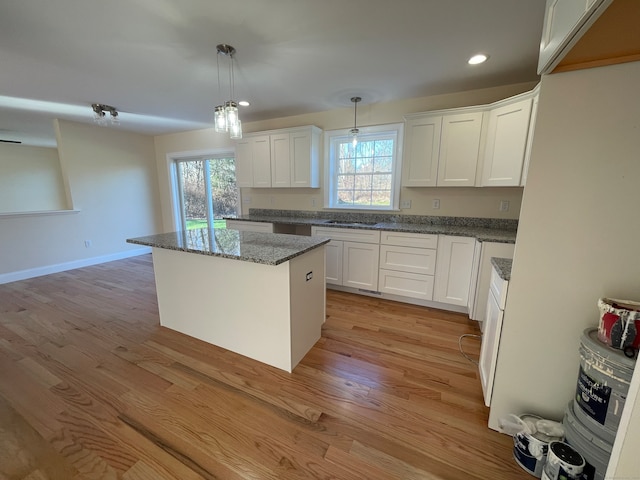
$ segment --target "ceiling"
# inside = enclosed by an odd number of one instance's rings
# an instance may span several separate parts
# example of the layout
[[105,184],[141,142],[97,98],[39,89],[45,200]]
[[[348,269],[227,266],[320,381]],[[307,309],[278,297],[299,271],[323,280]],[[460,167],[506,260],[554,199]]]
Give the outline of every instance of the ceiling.
[[[545,0],[124,0],[25,0],[0,2],[0,139],[21,141],[33,145],[55,145],[53,117],[88,123],[93,122],[92,102],[113,105],[120,113],[120,129],[150,134],[157,134],[211,127],[215,105],[228,98],[228,58],[219,57],[223,98],[218,95],[216,44],[225,43],[235,46],[235,97],[252,103],[240,111],[243,122],[349,107],[352,95],[361,96],[363,105],[537,80],[537,62]],[[478,51],[491,55],[485,64],[470,67],[465,61]]]

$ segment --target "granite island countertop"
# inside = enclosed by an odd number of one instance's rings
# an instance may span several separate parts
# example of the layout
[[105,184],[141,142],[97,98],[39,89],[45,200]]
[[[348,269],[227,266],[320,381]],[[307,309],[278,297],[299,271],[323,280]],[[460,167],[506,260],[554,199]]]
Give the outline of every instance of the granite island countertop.
[[128,243],[205,255],[214,256],[268,265],[278,265],[323,245],[329,242],[330,238],[239,231],[231,229],[194,229],[182,231],[159,234],[127,239]]
[[496,270],[501,279],[506,281],[510,281],[511,270],[512,266],[512,259],[506,258],[496,257],[492,257],[491,262],[493,266]]
[[[302,225],[341,228],[349,228],[429,234],[437,234],[470,237],[476,238],[479,242],[515,243],[517,230],[517,220],[489,219],[470,217],[442,217],[342,212],[320,212],[258,209],[250,209],[249,214],[236,218],[226,219],[289,225]],[[326,222],[337,220],[345,223],[334,224]]]

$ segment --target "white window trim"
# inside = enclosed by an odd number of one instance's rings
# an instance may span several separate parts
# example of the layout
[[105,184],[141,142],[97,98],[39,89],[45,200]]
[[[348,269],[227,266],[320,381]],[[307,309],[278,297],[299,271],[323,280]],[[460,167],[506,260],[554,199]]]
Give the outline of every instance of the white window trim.
[[355,211],[359,210],[368,211],[399,211],[399,204],[401,184],[402,149],[403,141],[404,123],[397,123],[363,127],[358,127],[361,135],[373,134],[387,132],[395,132],[397,136],[395,148],[395,156],[393,168],[393,180],[391,196],[391,206],[386,208],[361,206],[355,207],[339,207],[331,206],[331,202],[334,186],[332,182],[331,144],[331,140],[343,137],[346,139],[351,139],[347,129],[329,130],[324,132],[324,209]]

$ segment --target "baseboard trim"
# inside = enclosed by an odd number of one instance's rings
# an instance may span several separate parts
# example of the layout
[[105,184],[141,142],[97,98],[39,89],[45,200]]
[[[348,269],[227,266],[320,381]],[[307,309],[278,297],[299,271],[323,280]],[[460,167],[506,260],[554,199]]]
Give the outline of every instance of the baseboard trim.
[[0,274],[0,284],[4,284],[8,283],[37,277],[41,276],[94,265],[133,257],[145,254],[151,253],[152,249],[148,246],[102,256],[94,257],[57,264],[50,265],[3,274]]

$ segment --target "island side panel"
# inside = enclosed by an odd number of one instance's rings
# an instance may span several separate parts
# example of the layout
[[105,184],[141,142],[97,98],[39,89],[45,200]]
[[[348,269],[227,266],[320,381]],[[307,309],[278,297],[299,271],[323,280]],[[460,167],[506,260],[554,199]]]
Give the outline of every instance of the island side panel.
[[278,368],[290,372],[292,368],[291,361],[289,293],[289,262],[274,266],[158,248],[153,248],[153,259],[161,325]]
[[291,363],[294,368],[306,354],[321,337],[321,327],[325,320],[326,302],[325,267],[325,247],[321,246],[290,261],[291,334]]

